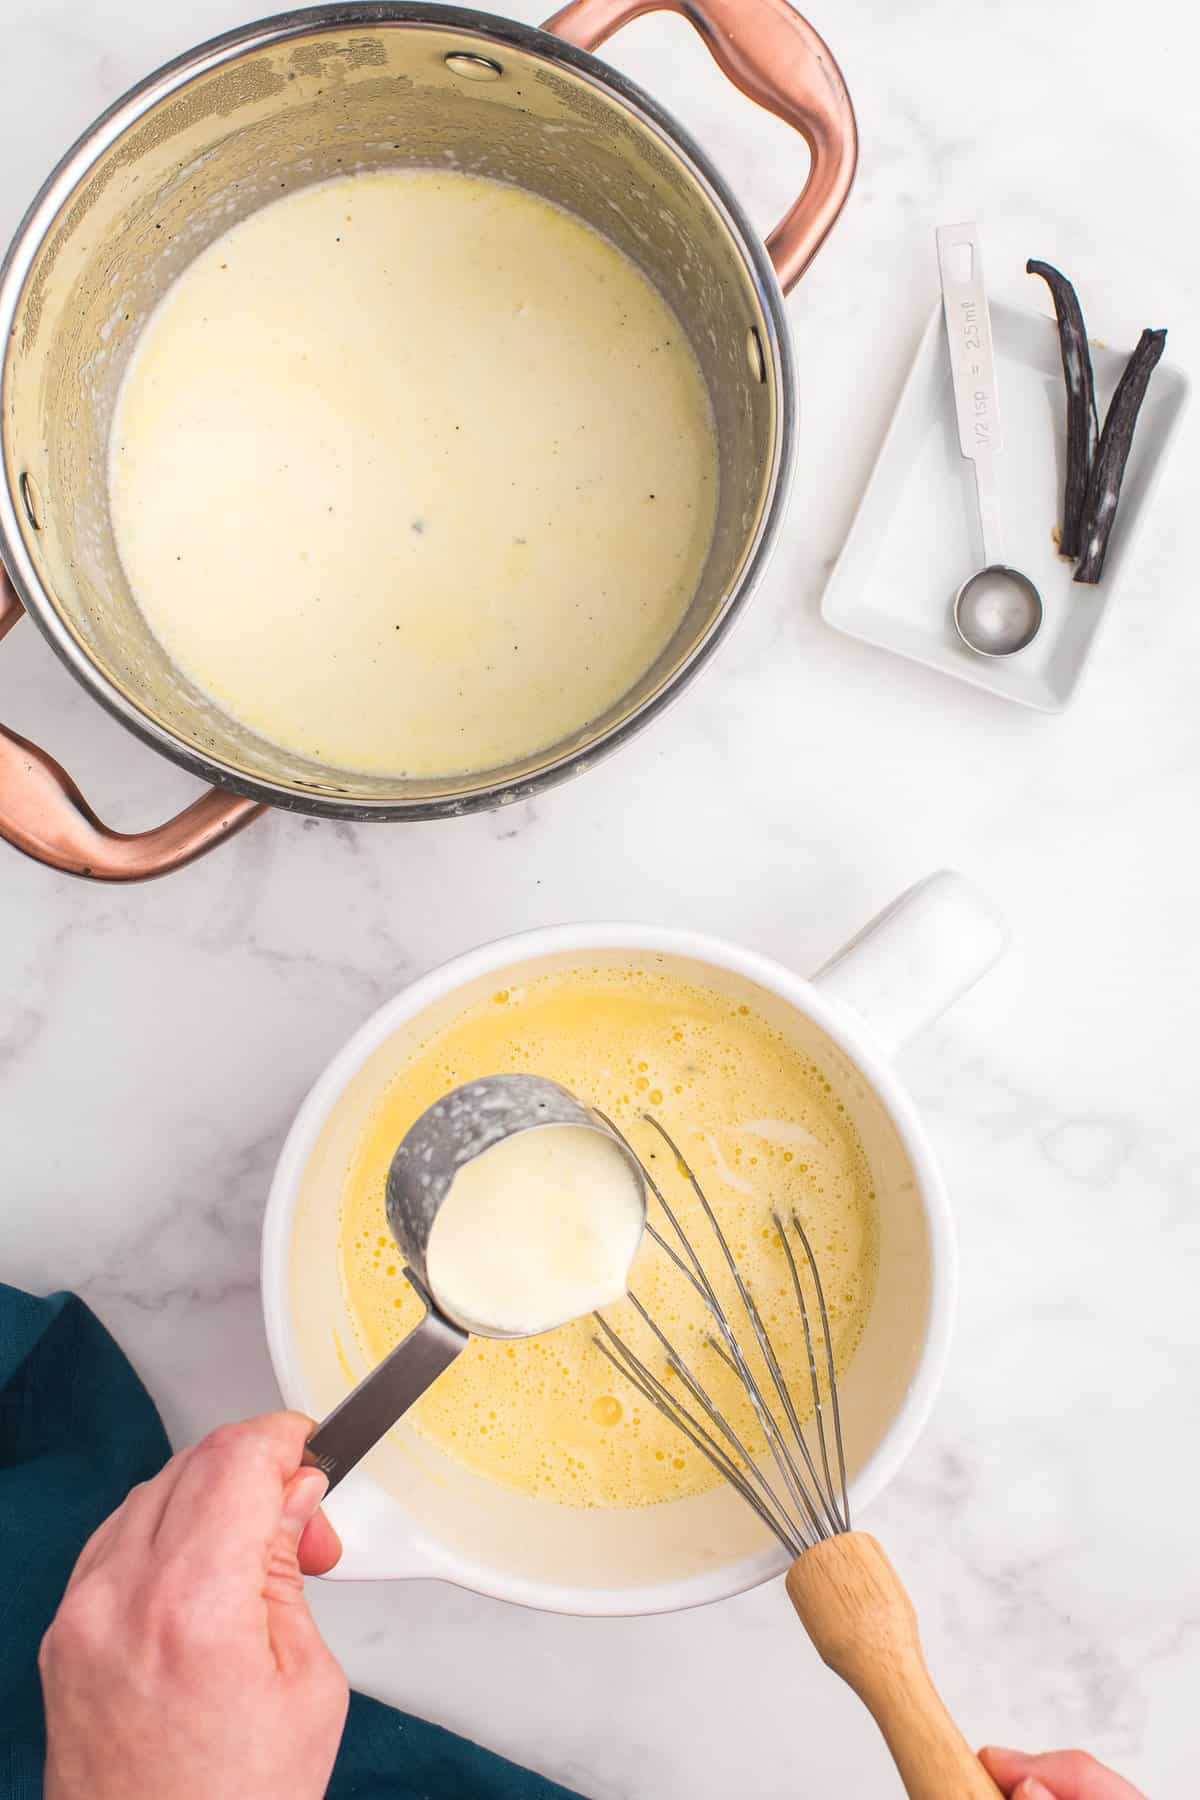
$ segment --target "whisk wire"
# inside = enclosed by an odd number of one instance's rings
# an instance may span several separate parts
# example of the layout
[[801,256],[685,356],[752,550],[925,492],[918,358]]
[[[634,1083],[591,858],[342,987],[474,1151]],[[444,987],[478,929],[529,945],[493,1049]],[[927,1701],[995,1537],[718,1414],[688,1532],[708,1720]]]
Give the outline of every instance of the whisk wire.
[[669,1259],[690,1284],[711,1311],[715,1310],[713,1297],[707,1281],[702,1283],[667,1238],[660,1233],[652,1223],[646,1223],[645,1232]]
[[[828,1391],[833,1418],[842,1503],[843,1530],[849,1531],[849,1507],[844,1444],[830,1324],[821,1278],[813,1249],[798,1213],[792,1209],[792,1223],[801,1241],[812,1277],[821,1319],[827,1369]],[[816,1405],[826,1475],[832,1492],[828,1460],[825,1454],[825,1442],[819,1391],[814,1382]],[[797,1278],[797,1291],[802,1292]]]
[[[693,1284],[705,1301],[744,1388],[792,1506],[806,1516],[813,1541],[829,1535],[788,1444],[762,1394],[699,1255],[662,1190],[642,1162],[646,1178],[695,1273]],[[642,1115],[661,1137],[699,1202],[721,1250],[758,1345],[777,1388],[782,1384],[782,1373],[759,1314],[717,1218],[681,1149],[653,1114]],[[638,1311],[673,1359],[677,1370],[684,1373],[697,1400],[703,1391],[648,1314],[639,1306]],[[730,1438],[732,1433],[706,1395],[700,1402]],[[802,1437],[801,1446],[815,1485],[820,1489],[819,1479]],[[651,1226],[652,1237],[672,1254],[661,1235]],[[789,1396],[785,1397],[790,1422],[796,1418]],[[636,1156],[623,1133],[609,1120],[610,1124]],[[676,1265],[688,1273],[679,1257],[671,1256]]]
[[[727,1324],[727,1342],[732,1352],[731,1361],[747,1393],[773,1455],[793,1500],[807,1514],[817,1540],[828,1534],[785,1437],[751,1370],[739,1343]],[[759,1349],[777,1391],[783,1395],[788,1423],[793,1423],[794,1414],[775,1352],[752,1297],[744,1290],[741,1295]],[[802,1435],[795,1432],[814,1483],[820,1493],[819,1479]]]
[[[837,1509],[835,1489],[829,1460],[819,1379],[811,1323],[797,1264],[784,1224],[778,1213],[773,1213],[772,1218],[780,1235],[800,1313],[819,1448],[825,1479],[823,1490],[814,1467],[813,1476],[828,1508],[835,1532],[848,1529]],[[809,1446],[799,1424],[793,1415],[792,1422],[806,1452]],[[810,1453],[806,1458],[812,1466]]]
[[[651,1114],[642,1115],[666,1143],[701,1206],[727,1266],[787,1420],[800,1449],[829,1526],[822,1524],[793,1456],[750,1371],[736,1337],[718,1304],[717,1319],[773,1454],[795,1503],[809,1514],[818,1539],[845,1529],[832,1498],[833,1488],[827,1457],[823,1458],[827,1484],[822,1488],[785,1376],[763,1320],[714,1211],[686,1158],[665,1127]],[[803,1329],[808,1338],[807,1316],[800,1290]],[[681,1229],[674,1213],[670,1215],[677,1234]],[[693,1257],[697,1252],[686,1239]],[[814,1393],[819,1405],[819,1393],[814,1385]],[[824,1451],[823,1429],[820,1442]]]
[[752,1459],[746,1458],[747,1472],[757,1477],[758,1492],[714,1438],[640,1361],[598,1314],[597,1321],[610,1342],[594,1339],[601,1351],[625,1378],[684,1434],[753,1509],[792,1556],[798,1555],[804,1547],[794,1536],[769,1487],[758,1474]]
[[[646,1232],[703,1301],[715,1328],[706,1343],[740,1381],[768,1448],[778,1488],[752,1454],[702,1382],[636,1295],[629,1296],[636,1313],[665,1354],[668,1371],[676,1376],[708,1425],[648,1367],[598,1313],[596,1344],[612,1365],[706,1457],[793,1557],[822,1540],[850,1529],[846,1465],[829,1314],[813,1248],[796,1210],[790,1216],[812,1280],[820,1322],[837,1472],[834,1477],[812,1320],[799,1265],[780,1212],[770,1214],[784,1250],[804,1336],[820,1466],[810,1446],[783,1367],[768,1330],[715,1213],[686,1158],[663,1125],[650,1113],[642,1116],[665,1143],[696,1198],[729,1273],[803,1468],[768,1402],[700,1256],[658,1180],[638,1156],[648,1186],[678,1242],[679,1249],[651,1222]],[[618,1127],[608,1121],[634,1155],[638,1155]]]
[[[666,1352],[668,1364],[683,1381],[696,1401],[734,1449],[761,1490],[776,1504],[776,1496],[744,1444],[688,1365],[632,1291],[629,1298],[635,1309]],[[786,1445],[756,1390],[749,1388],[749,1397],[783,1480],[794,1503],[813,1513],[797,1472],[791,1464]],[[708,1340],[731,1365],[744,1384],[751,1379],[736,1341],[730,1337],[729,1344],[739,1361],[735,1361],[717,1346],[714,1339]],[[728,1327],[722,1316],[720,1321],[727,1332]]]
[[[808,1521],[812,1541],[818,1541],[829,1534],[817,1505],[809,1493],[807,1486],[797,1472],[800,1503]],[[788,1411],[789,1415],[788,1421],[798,1439],[804,1459],[810,1470],[814,1486],[825,1510],[824,1497],[820,1492],[820,1481],[804,1438],[789,1403]],[[751,1378],[743,1360],[741,1367],[725,1350],[715,1337],[710,1337],[708,1342],[713,1351],[740,1381],[747,1383]]]
[[[824,1487],[779,1360],[765,1331],[761,1341],[762,1352],[787,1421],[797,1444],[820,1504],[820,1517],[816,1508],[812,1507],[814,1528],[818,1539],[843,1529],[835,1506],[831,1505],[828,1490]],[[802,1306],[801,1312],[802,1324],[807,1333],[807,1324]]]

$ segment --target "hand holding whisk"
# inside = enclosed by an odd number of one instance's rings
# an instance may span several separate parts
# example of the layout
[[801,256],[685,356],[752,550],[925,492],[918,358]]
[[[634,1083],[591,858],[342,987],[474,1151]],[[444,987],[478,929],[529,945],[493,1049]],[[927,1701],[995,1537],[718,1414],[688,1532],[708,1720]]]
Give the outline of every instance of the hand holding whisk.
[[[857,1693],[878,1723],[911,1800],[998,1800],[1000,1792],[947,1712],[924,1662],[914,1607],[877,1539],[851,1528],[845,1458],[830,1320],[813,1248],[798,1215],[773,1213],[802,1321],[813,1410],[808,1434],[764,1320],[711,1206],[678,1146],[655,1118],[645,1115],[672,1154],[702,1211],[745,1318],[744,1334],[735,1329],[700,1256],[659,1183],[643,1162],[645,1181],[662,1209],[670,1235],[648,1222],[646,1232],[699,1293],[713,1325],[709,1345],[744,1386],[769,1454],[756,1457],[682,1355],[632,1291],[631,1303],[663,1353],[679,1388],[668,1386],[599,1315],[597,1344],[643,1397],[673,1422],[745,1500],[793,1559],[785,1581],[791,1601],[820,1655]],[[802,1266],[811,1279],[818,1325],[805,1297]],[[755,1373],[752,1358],[766,1370],[766,1380]]]

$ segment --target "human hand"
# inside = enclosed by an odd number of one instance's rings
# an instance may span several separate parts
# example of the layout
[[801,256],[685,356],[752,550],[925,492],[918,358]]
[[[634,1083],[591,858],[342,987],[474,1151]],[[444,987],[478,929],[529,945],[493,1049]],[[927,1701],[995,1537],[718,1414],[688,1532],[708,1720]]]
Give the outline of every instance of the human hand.
[[296,1413],[277,1413],[220,1428],[169,1462],[157,1477],[136,1488],[85,1545],[40,1652],[49,1739],[44,1800],[229,1800],[319,1800],[326,1790],[349,1704],[346,1678],[319,1635],[306,1603],[302,1574],[326,1572],[339,1559],[341,1544],[318,1508],[327,1484],[321,1472],[298,1466],[311,1421]]
[[1033,1755],[993,1746],[980,1750],[980,1760],[1008,1800],[1145,1800],[1144,1796],[1129,1783],[1083,1751],[1067,1751]]

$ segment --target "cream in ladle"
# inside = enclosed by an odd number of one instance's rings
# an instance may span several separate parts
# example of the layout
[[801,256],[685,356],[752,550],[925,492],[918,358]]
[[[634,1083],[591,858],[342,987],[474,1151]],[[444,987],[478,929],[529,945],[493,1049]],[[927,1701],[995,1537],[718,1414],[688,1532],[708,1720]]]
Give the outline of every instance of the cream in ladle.
[[644,1219],[644,1192],[620,1147],[607,1134],[587,1126],[565,1124],[518,1131],[460,1168],[434,1220],[426,1252],[427,1287],[442,1310],[459,1321],[472,1321],[506,1335],[534,1335],[618,1300],[625,1292],[630,1265],[641,1238]]

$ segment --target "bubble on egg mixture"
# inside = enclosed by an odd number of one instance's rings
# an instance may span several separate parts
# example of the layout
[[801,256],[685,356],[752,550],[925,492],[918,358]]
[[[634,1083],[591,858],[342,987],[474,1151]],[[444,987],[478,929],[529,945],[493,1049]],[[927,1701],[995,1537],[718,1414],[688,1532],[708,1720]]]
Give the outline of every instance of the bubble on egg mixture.
[[[735,1293],[683,1172],[642,1114],[651,1108],[680,1145],[717,1213],[790,1377],[802,1417],[812,1410],[803,1328],[772,1212],[798,1211],[813,1244],[825,1289],[839,1373],[844,1370],[863,1332],[876,1284],[877,1218],[866,1158],[848,1115],[820,1068],[748,1006],[661,972],[633,966],[608,970],[585,968],[495,990],[418,1047],[381,1096],[348,1172],[342,1198],[339,1244],[344,1292],[363,1353],[374,1363],[416,1324],[421,1310],[386,1231],[383,1188],[394,1147],[419,1114],[451,1087],[486,1074],[528,1070],[553,1078],[615,1118],[658,1181],[699,1249],[731,1320],[739,1317]],[[594,1321],[586,1318],[540,1338],[510,1342],[476,1339],[409,1414],[421,1434],[475,1472],[524,1492],[576,1506],[638,1506],[701,1492],[719,1479],[707,1460],[616,1371],[593,1341]],[[753,1411],[739,1383],[706,1343],[711,1324],[689,1283],[647,1238],[634,1264],[631,1287],[698,1374],[748,1446],[762,1442]],[[657,1342],[626,1301],[607,1308],[604,1316],[669,1387],[682,1391]]]

